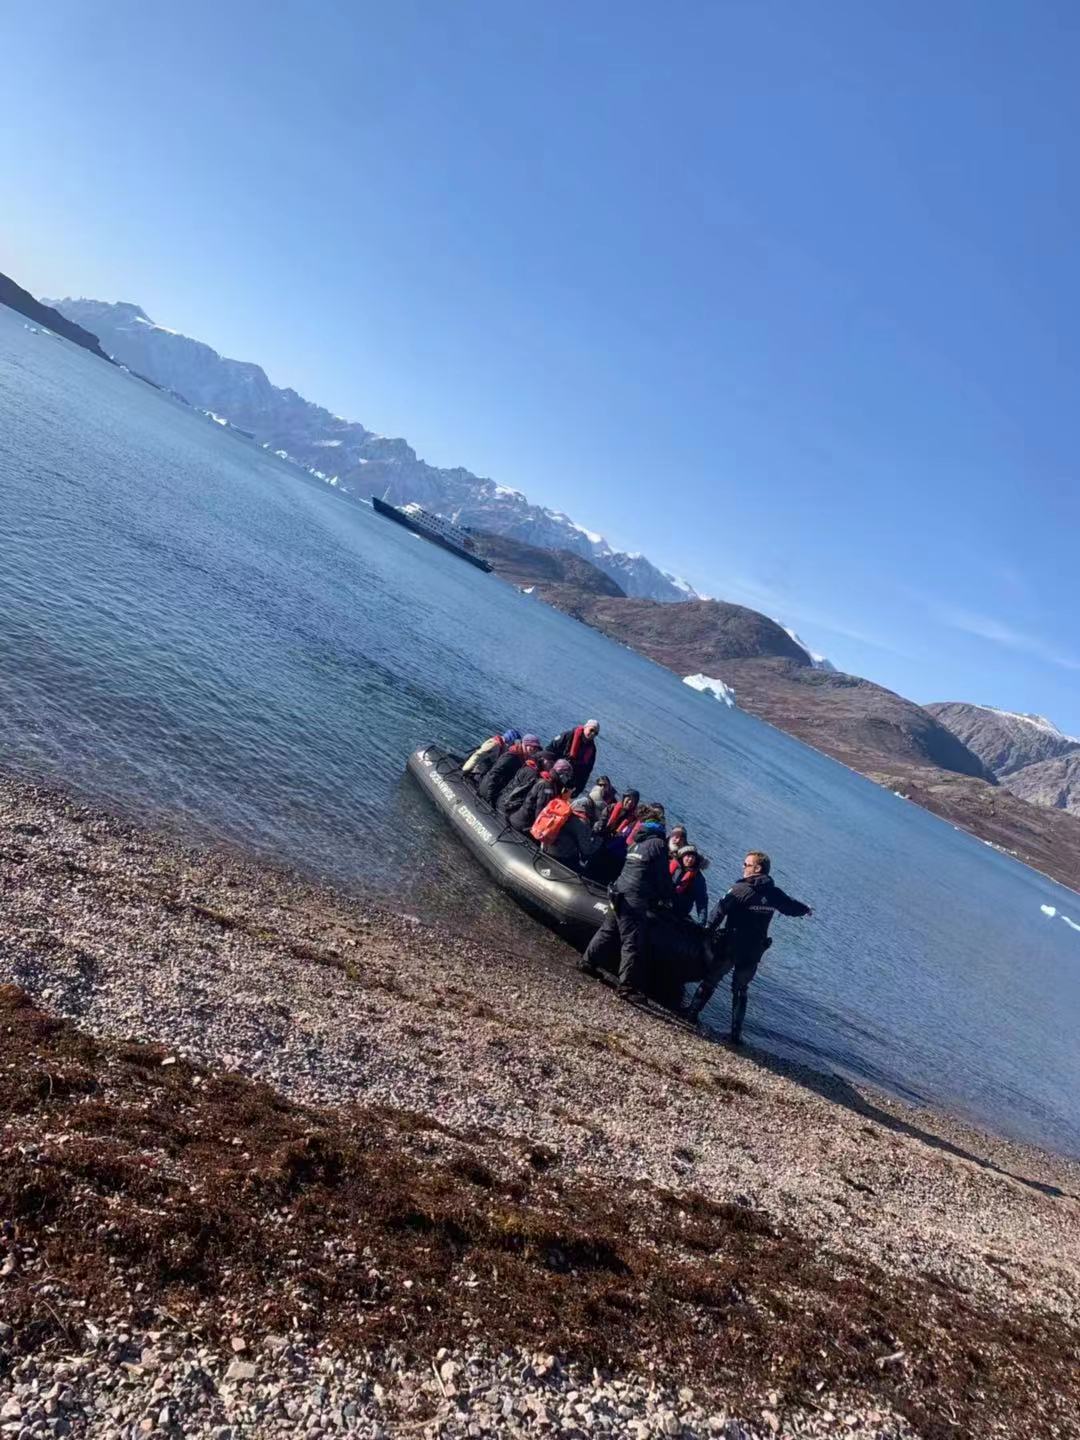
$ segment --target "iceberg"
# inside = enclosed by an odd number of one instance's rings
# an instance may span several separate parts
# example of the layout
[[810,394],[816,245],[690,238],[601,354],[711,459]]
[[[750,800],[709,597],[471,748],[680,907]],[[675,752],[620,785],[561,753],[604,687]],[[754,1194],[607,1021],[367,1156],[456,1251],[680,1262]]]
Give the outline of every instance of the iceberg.
[[683,677],[683,683],[698,691],[705,693],[710,693],[718,700],[730,707],[734,707],[736,703],[736,696],[735,691],[721,680],[700,673]]

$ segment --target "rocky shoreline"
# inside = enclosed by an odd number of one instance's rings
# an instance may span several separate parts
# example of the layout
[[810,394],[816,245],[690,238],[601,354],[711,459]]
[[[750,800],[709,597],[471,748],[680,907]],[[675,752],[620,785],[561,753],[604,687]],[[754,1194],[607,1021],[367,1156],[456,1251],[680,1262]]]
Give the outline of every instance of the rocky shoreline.
[[751,1051],[739,1055],[628,1007],[558,962],[537,965],[220,850],[197,850],[19,781],[0,781],[0,1222],[0,1435],[379,1435],[742,1436],[844,1434],[887,1436],[1080,1435],[1080,1166]]

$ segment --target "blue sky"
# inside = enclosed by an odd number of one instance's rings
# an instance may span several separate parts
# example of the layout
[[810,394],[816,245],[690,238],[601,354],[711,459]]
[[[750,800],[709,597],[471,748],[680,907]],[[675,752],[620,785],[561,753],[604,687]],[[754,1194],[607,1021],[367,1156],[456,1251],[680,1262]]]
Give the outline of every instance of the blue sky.
[[960,698],[1043,712],[1080,734],[1078,491],[1080,6],[1028,0],[683,4],[330,4],[8,0],[0,128],[0,267],[38,293],[136,300],[157,320],[266,367],[271,377],[382,433],[404,435],[426,459],[487,474],[687,576],[702,590],[776,614],[839,664],[922,700]]

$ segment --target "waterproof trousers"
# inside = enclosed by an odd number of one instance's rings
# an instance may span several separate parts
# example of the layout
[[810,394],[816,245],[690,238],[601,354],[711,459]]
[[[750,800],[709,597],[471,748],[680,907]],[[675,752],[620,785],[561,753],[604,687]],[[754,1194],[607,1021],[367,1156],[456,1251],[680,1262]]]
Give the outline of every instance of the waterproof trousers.
[[607,968],[605,964],[618,951],[618,980],[620,987],[641,988],[646,974],[647,954],[647,918],[645,909],[631,906],[618,894],[612,897],[612,909],[606,916],[603,923],[590,942],[583,957],[585,965],[597,968]]
[[731,1015],[731,1037],[735,1042],[740,1040],[748,999],[748,989],[756,974],[765,949],[769,948],[770,940],[758,955],[753,957],[741,956],[736,960],[732,958],[728,947],[718,947],[719,952],[710,971],[698,987],[689,1008],[689,1013],[694,1019],[698,1018],[727,974],[731,973],[732,1008]]

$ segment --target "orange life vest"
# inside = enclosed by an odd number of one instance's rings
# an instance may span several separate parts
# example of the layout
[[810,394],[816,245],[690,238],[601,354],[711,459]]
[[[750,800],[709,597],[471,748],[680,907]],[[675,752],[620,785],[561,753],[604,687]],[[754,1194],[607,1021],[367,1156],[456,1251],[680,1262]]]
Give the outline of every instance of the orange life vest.
[[533,838],[542,844],[549,843],[556,838],[572,815],[571,801],[567,798],[557,796],[548,802],[541,811],[531,827],[530,832]]

